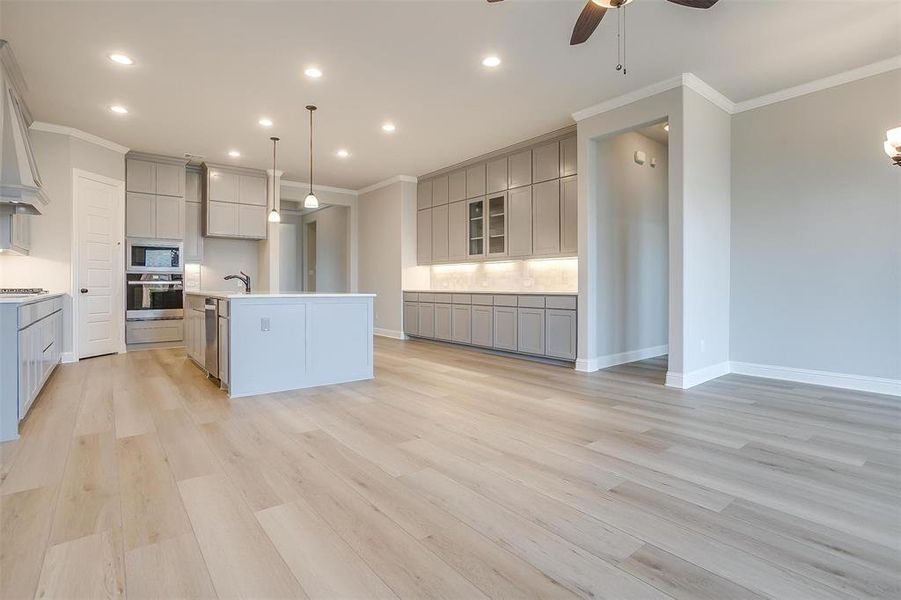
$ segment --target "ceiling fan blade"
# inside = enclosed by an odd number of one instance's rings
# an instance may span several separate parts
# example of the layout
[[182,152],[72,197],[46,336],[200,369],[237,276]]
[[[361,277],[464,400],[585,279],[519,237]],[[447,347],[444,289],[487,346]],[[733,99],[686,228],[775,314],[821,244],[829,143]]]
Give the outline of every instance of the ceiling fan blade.
[[713,6],[719,0],[668,0],[669,2],[688,7],[702,9],[707,9]]
[[605,14],[607,9],[594,3],[592,0],[588,0],[586,5],[580,14],[574,26],[570,42],[570,45],[575,45],[583,43],[590,37]]
[[501,0],[486,0],[490,3],[493,3],[503,1]]

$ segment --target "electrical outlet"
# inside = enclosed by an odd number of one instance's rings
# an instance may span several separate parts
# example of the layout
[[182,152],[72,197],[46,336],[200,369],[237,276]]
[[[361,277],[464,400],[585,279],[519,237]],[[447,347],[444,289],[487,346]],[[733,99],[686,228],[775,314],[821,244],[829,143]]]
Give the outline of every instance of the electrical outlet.
[[266,332],[270,331],[270,318],[266,317],[262,317],[264,318],[261,318],[261,331]]

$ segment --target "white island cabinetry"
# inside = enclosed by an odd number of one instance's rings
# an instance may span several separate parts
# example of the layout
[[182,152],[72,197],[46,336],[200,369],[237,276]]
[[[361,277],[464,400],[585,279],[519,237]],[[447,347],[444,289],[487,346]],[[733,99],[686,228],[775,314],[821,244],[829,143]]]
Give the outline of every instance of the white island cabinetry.
[[208,297],[219,299],[220,316],[227,305],[227,318],[219,318],[219,379],[227,385],[230,397],[249,396],[373,378],[373,294],[239,294],[218,292],[188,291],[189,306]]

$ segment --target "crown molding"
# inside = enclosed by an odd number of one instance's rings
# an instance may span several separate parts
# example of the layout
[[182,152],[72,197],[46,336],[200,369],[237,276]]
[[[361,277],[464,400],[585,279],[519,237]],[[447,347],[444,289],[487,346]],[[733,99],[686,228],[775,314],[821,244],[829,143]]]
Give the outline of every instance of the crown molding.
[[577,122],[609,111],[681,86],[684,78],[680,75],[610,99],[572,113],[572,118]]
[[681,77],[682,85],[694,91],[715,105],[728,114],[734,114],[736,109],[736,104],[724,95],[692,73],[683,73]]
[[[357,195],[358,191],[351,189],[314,184],[312,187],[314,191],[325,191],[353,195]],[[309,189],[310,185],[309,182],[305,182],[283,179],[279,182],[283,186],[293,188],[298,188]]]
[[129,148],[116,143],[72,127],[37,121],[34,121],[29,128],[38,131],[66,135],[92,144],[97,145],[121,154],[125,154],[129,152]]
[[149,161],[153,162],[170,164],[174,165],[187,167],[188,159],[183,157],[175,157],[144,152],[134,151],[128,151],[126,158]]
[[419,180],[415,177],[406,175],[396,175],[396,176],[389,178],[366,187],[358,190],[356,193],[360,195],[400,182],[410,182],[415,183]]
[[284,173],[284,171],[283,170],[279,170],[267,169],[266,172],[269,177],[276,177],[280,178]]
[[735,107],[735,112],[740,113],[823,90],[894,70],[901,69],[901,55],[900,55],[847,71],[768,94],[737,103]]

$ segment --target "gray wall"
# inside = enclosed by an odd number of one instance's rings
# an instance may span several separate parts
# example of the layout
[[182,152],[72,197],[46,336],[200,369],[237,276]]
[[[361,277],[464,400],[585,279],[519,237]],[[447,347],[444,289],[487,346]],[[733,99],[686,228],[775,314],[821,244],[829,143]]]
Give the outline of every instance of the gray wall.
[[330,206],[303,217],[303,228],[300,234],[300,245],[305,244],[305,223],[316,222],[316,292],[349,292],[348,267],[349,208],[345,206]]
[[[596,159],[598,179],[596,183],[598,252],[597,265],[598,287],[597,321],[598,355],[608,356],[666,345],[668,341],[668,247],[667,214],[668,154],[667,147],[637,132],[629,132],[600,141],[597,146]],[[641,166],[634,161],[634,152],[639,150],[647,154],[648,162]],[[657,166],[650,167],[650,157],[655,157]]]
[[901,169],[891,164],[882,148],[886,130],[901,124],[901,71],[895,71],[735,115],[732,122],[733,177],[732,194],[731,361],[901,379]]

